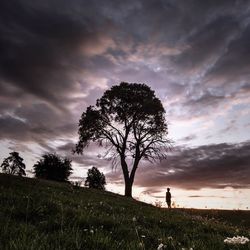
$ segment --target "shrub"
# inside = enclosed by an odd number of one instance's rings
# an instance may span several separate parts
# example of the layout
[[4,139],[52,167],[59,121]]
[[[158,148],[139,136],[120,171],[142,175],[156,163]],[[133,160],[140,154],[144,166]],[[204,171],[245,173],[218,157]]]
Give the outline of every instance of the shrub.
[[85,182],[85,186],[86,186],[90,188],[94,188],[98,189],[105,190],[105,189],[106,182],[104,174],[99,171],[96,167],[92,167],[92,169],[89,169],[87,175],[86,181]]
[[59,156],[55,154],[46,154],[42,156],[43,158],[38,161],[34,166],[35,176],[38,178],[53,180],[58,181],[67,181],[69,176],[70,176],[72,168],[71,167],[71,160]]

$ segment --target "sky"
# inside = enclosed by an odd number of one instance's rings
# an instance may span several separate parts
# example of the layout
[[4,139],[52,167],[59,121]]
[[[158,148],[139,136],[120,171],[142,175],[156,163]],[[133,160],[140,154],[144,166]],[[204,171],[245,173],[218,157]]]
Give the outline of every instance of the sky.
[[164,105],[169,129],[169,138],[174,141],[173,149],[166,160],[154,164],[142,162],[136,174],[133,195],[139,199],[148,202],[164,202],[165,189],[170,186],[175,205],[181,207],[239,209],[249,209],[250,197],[250,23],[250,0],[244,0],[154,0],[129,0],[125,1],[107,0],[76,0],[72,1],[62,0],[1,0],[0,5],[0,162],[13,150],[18,151],[26,164],[28,176],[32,176],[32,166],[45,153],[54,152],[71,159],[74,169],[71,180],[83,180],[89,167],[95,166],[106,175],[107,189],[122,194],[124,190],[123,178],[120,169],[112,170],[111,162],[100,157],[106,151],[96,145],[90,145],[81,156],[71,154],[77,139],[77,131],[79,118],[89,105],[94,105],[107,89],[122,82],[137,83],[145,83],[153,89]]

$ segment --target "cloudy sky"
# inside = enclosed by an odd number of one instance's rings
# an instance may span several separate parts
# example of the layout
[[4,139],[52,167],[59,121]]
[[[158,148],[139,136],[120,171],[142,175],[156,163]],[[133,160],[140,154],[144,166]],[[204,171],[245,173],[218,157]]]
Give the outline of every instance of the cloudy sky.
[[33,165],[44,152],[55,152],[73,159],[74,171],[73,175],[75,179],[86,176],[87,169],[92,166],[96,166],[107,175],[108,189],[117,192],[123,193],[123,179],[119,170],[112,171],[110,162],[99,158],[103,152],[93,145],[81,156],[72,155],[71,151],[77,140],[77,125],[81,114],[87,106],[95,104],[96,99],[101,97],[105,90],[122,81],[144,83],[150,86],[163,103],[166,110],[166,118],[169,124],[169,136],[174,142],[174,148],[167,160],[154,165],[143,162],[136,176],[134,194],[142,200],[156,199],[163,201],[166,187],[171,186],[175,203],[181,206],[231,208],[245,208],[249,206],[250,188],[250,12],[250,0],[211,0],[207,1],[191,0],[135,0],[131,1],[99,0],[86,1],[80,0],[69,1],[65,0],[1,0],[0,6],[0,162],[13,150],[19,151],[30,171]]

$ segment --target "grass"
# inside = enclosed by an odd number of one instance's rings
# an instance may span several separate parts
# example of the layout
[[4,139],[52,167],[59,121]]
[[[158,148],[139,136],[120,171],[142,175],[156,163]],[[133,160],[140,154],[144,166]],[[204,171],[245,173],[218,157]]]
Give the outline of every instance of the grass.
[[[172,209],[173,210],[162,209],[108,192],[74,187],[69,184],[0,174],[0,249],[21,249],[25,250],[72,249],[87,250],[96,249],[100,250],[105,249],[109,250],[116,249],[122,250],[131,249],[157,249],[160,243],[164,244],[166,249],[194,249],[201,250],[206,249],[210,250],[231,249],[250,249],[250,244],[242,245],[227,245],[222,241],[227,237],[241,235],[250,238],[249,223],[249,212],[228,211],[215,214],[211,211]],[[239,222],[243,220],[246,222],[237,224],[237,215]]]

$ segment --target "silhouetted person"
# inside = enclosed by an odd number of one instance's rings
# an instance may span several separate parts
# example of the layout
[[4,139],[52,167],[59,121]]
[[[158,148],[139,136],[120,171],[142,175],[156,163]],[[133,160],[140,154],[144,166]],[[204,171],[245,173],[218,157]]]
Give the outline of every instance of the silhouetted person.
[[171,208],[171,197],[170,188],[167,188],[166,197],[166,202],[168,206],[168,208]]

